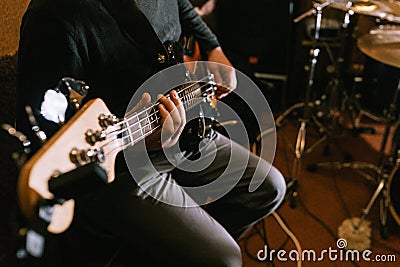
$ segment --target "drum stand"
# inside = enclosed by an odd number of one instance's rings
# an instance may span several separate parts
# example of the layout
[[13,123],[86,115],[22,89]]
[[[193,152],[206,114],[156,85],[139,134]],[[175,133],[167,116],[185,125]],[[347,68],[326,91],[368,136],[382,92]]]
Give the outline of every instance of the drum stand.
[[[387,239],[387,215],[389,206],[388,189],[387,185],[389,176],[389,173],[384,165],[384,158],[385,150],[389,135],[391,125],[396,112],[396,106],[399,93],[400,89],[400,80],[398,86],[394,94],[393,98],[393,102],[390,104],[382,142],[380,150],[380,155],[377,166],[378,170],[377,172],[378,176],[376,180],[378,184],[375,190],[366,207],[362,210],[362,214],[360,219],[357,225],[355,225],[355,230],[358,230],[364,220],[369,213],[374,203],[379,196],[381,196],[380,201],[380,214],[381,234],[382,238]],[[375,168],[372,169],[376,170]]]
[[[319,112],[320,110],[315,115],[312,109],[320,107],[322,102],[328,100],[325,94],[319,99],[311,102],[311,92],[314,87],[316,67],[320,51],[318,45],[320,38],[320,34],[322,18],[322,12],[324,8],[329,6],[334,1],[327,1],[321,4],[319,3],[313,3],[313,8],[307,11],[294,20],[295,24],[308,16],[315,15],[315,31],[311,46],[309,53],[310,61],[308,81],[306,89],[304,101],[293,105],[287,109],[276,119],[275,123],[277,127],[281,127],[284,119],[294,111],[303,107],[303,117],[299,119],[300,125],[295,146],[295,155],[297,159],[302,158],[304,154],[310,153],[319,145],[330,140],[331,136],[330,132],[327,126],[321,121],[321,117],[325,115],[329,117],[335,117],[337,113],[335,109],[336,109],[339,85],[339,81],[341,81],[341,70],[336,72],[336,78],[332,79],[329,85],[330,89],[330,94],[329,98],[328,111]],[[318,132],[323,136],[306,150],[306,128],[311,119],[318,128]],[[343,66],[343,57],[341,57],[337,60],[336,69]],[[349,22],[344,22],[343,27],[347,26]]]
[[[294,111],[303,107],[303,117],[299,119],[300,124],[295,145],[295,159],[292,174],[292,182],[294,183],[291,204],[293,208],[295,205],[295,199],[297,196],[297,183],[296,178],[298,175],[301,168],[301,160],[304,154],[310,153],[319,145],[330,140],[331,134],[328,128],[321,122],[319,114],[315,115],[312,109],[317,108],[321,104],[322,100],[310,101],[312,88],[313,90],[316,68],[320,51],[318,45],[320,38],[320,34],[323,9],[328,6],[334,1],[327,1],[323,3],[314,3],[313,8],[307,11],[294,20],[295,24],[308,16],[315,15],[315,30],[309,54],[310,58],[310,64],[309,73],[304,102],[298,103],[291,106],[278,117],[275,122],[276,126],[280,127],[284,119]],[[318,132],[323,136],[308,148],[306,150],[306,137],[307,125],[311,120],[318,128]],[[337,82],[331,87],[331,91],[330,97],[337,96],[338,83]],[[329,112],[329,116],[334,113],[331,109]]]
[[[369,214],[373,205],[380,195],[380,217],[381,235],[384,240],[388,237],[387,230],[387,217],[389,205],[388,188],[388,181],[393,172],[389,171],[384,161],[386,148],[392,122],[396,115],[396,107],[400,90],[400,80],[398,86],[394,93],[393,100],[389,107],[389,111],[387,115],[383,137],[380,148],[378,161],[376,165],[365,162],[329,162],[316,164],[316,166],[327,167],[332,167],[339,170],[340,169],[349,168],[357,170],[363,177],[378,184],[373,194],[364,209],[362,210],[360,219],[356,225],[354,225],[354,230],[358,230]],[[360,170],[367,169],[374,171],[376,175],[374,177]]]

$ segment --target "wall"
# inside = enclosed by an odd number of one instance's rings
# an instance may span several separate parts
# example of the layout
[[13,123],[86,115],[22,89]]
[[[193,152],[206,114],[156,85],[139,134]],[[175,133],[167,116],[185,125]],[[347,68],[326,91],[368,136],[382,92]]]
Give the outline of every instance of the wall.
[[17,57],[16,52],[18,48],[19,36],[19,29],[23,13],[24,13],[29,2],[29,0],[0,0],[0,48],[0,123],[5,123],[13,124],[15,117],[16,93],[16,87],[17,83],[16,79],[17,73]]
[[0,57],[3,57],[5,55],[10,55],[14,54],[17,50],[19,37],[19,28],[22,16],[30,0],[0,0],[0,14],[2,14],[0,17]]

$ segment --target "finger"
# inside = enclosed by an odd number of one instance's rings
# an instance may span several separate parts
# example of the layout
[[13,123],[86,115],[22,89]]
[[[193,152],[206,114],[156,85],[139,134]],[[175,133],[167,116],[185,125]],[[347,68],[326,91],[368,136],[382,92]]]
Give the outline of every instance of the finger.
[[161,104],[159,104],[158,107],[160,113],[162,129],[169,131],[167,132],[171,134],[174,132],[174,128],[171,116],[170,117],[170,112],[166,109],[165,105]]
[[151,97],[149,93],[146,92],[142,94],[142,99],[141,97],[140,103],[143,105],[141,106],[146,106],[150,104],[151,102]]
[[161,105],[162,103],[166,109],[169,113],[169,117],[170,115],[175,128],[179,127],[179,126],[181,123],[181,118],[177,108],[174,102],[170,99],[164,96],[162,96],[159,101],[160,101]]
[[126,114],[126,116],[129,116],[150,105],[151,101],[151,97],[150,94],[146,93],[143,93],[141,98],[137,104],[129,111]]
[[216,94],[217,99],[220,99],[226,96],[233,91],[223,86],[217,85],[217,89]]
[[213,72],[214,78],[215,83],[218,85],[222,85],[224,81],[223,82],[223,78],[221,74],[218,70],[217,70]]
[[168,98],[163,95],[158,95],[158,99],[161,104],[163,104],[167,111],[168,109],[169,113],[171,111],[175,108],[175,106],[174,102],[170,99]]
[[233,68],[230,72],[229,79],[229,87],[231,90],[235,90],[237,87],[237,81],[236,72]]
[[[170,112],[166,108],[163,104],[159,104],[160,113],[162,117],[161,116],[161,120],[162,126],[160,139],[163,147],[169,147],[177,142],[179,136],[182,131],[179,126],[180,122],[173,119],[174,115],[175,117],[175,112],[177,116],[178,115],[177,108]],[[178,118],[179,120],[179,115]]]
[[176,133],[179,129],[181,124],[181,120],[180,115],[174,103],[169,99],[165,97],[161,97],[163,98],[160,98],[161,112],[162,117],[161,121],[163,125],[163,131],[167,134],[168,138]]
[[175,90],[173,90],[170,92],[171,98],[172,100],[175,105],[180,117],[180,123],[179,127],[183,127],[186,122],[186,115],[185,110],[183,104],[183,103],[179,97],[179,96]]

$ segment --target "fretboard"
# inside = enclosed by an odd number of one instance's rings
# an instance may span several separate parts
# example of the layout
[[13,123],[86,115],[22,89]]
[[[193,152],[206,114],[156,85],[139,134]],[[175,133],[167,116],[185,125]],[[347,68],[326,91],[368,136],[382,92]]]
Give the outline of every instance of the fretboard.
[[[126,145],[133,145],[135,144],[158,129],[161,125],[161,117],[159,113],[158,106],[159,102],[157,101],[150,106],[128,117],[123,120],[123,128],[125,128],[124,135],[128,135],[129,138],[126,138]],[[204,82],[194,82],[181,86],[176,89],[179,97],[183,104],[186,111],[199,104],[203,101],[205,94],[212,93],[213,87],[211,84]],[[169,99],[170,94],[164,95]]]

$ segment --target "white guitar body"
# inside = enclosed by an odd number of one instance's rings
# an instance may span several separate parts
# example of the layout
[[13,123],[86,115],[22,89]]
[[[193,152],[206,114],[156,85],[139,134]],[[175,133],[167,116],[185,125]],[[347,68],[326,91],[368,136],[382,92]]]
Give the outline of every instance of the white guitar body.
[[[36,215],[37,205],[40,198],[47,199],[54,199],[53,194],[49,191],[48,184],[49,179],[59,173],[66,173],[77,168],[79,164],[74,163],[71,159],[70,155],[73,148],[81,150],[94,149],[102,146],[102,143],[113,141],[103,153],[107,155],[103,162],[98,164],[107,172],[109,182],[113,181],[115,177],[114,170],[115,159],[117,154],[120,150],[112,148],[121,146],[122,140],[118,139],[115,135],[107,136],[106,140],[98,142],[93,146],[88,143],[85,138],[86,131],[90,129],[94,131],[99,130],[103,130],[98,121],[99,114],[111,115],[104,102],[100,99],[93,99],[85,105],[45,144],[32,157],[23,167],[21,171],[18,183],[18,194],[20,207],[22,212],[28,219],[33,219]],[[60,233],[64,231],[68,228],[72,221],[74,213],[74,200],[70,199],[62,204],[55,204],[52,219],[48,227],[48,231],[52,233]],[[112,126],[107,128],[107,131],[112,130]]]

